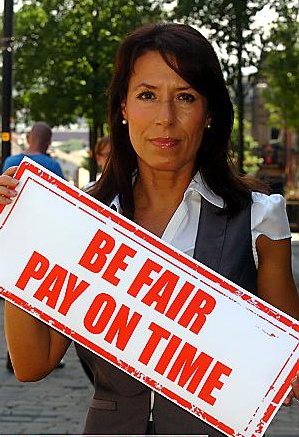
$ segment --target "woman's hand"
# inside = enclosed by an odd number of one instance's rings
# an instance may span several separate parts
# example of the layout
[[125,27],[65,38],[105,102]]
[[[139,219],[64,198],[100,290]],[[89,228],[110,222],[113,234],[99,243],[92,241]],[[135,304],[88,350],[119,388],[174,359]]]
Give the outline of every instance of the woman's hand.
[[287,396],[283,403],[286,406],[290,406],[292,403],[293,398],[299,402],[299,371],[298,371],[296,376],[292,379],[291,383],[292,389]]
[[18,191],[14,190],[18,183],[17,179],[13,178],[13,176],[17,168],[18,167],[11,167],[5,171],[0,177],[0,204],[9,204],[12,202],[12,198],[16,196]]

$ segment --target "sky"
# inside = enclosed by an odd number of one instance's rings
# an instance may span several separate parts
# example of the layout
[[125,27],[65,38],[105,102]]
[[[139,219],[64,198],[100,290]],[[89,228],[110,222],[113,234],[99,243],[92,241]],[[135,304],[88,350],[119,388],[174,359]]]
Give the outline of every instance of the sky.
[[[2,12],[4,8],[4,0],[0,0],[0,12]],[[13,0],[15,4],[16,3],[23,3],[22,2],[21,0],[17,0],[18,1],[16,2],[16,0]],[[16,7],[15,8],[16,10]]]

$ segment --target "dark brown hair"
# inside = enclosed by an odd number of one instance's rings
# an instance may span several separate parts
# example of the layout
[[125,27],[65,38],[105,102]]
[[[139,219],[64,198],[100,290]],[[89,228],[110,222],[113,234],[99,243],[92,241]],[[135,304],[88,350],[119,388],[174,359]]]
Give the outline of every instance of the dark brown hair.
[[121,102],[126,99],[129,81],[136,61],[142,55],[150,51],[157,51],[171,68],[197,91],[208,99],[208,110],[212,117],[210,130],[206,128],[198,152],[194,171],[200,171],[207,185],[218,195],[224,199],[226,210],[231,214],[235,214],[250,202],[251,197],[250,190],[243,180],[235,175],[232,170],[229,155],[229,143],[234,117],[233,108],[218,59],[211,45],[201,33],[188,25],[171,23],[142,26],[127,36],[120,46],[116,56],[115,68],[109,91],[109,105],[108,109],[110,133],[111,151],[105,170],[100,180],[94,187],[91,194],[105,203],[109,203],[118,193],[124,215],[132,219],[134,215],[134,204],[132,182],[132,176],[137,170],[137,159],[128,134],[128,127],[122,124]]

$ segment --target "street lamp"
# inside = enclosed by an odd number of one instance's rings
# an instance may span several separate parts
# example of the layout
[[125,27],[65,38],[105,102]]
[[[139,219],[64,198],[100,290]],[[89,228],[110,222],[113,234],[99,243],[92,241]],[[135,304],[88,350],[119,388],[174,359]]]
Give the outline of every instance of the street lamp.
[[12,56],[13,50],[12,46],[13,42],[13,0],[4,0],[3,25],[2,55],[3,64],[2,71],[2,136],[1,134],[2,145],[1,168],[4,161],[11,153],[11,131],[10,126],[12,102]]

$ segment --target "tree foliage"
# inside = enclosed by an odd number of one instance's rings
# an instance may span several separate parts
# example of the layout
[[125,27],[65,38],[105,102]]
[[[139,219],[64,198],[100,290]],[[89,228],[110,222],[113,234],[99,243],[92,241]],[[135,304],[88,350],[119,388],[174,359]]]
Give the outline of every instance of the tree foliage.
[[244,149],[244,102],[245,94],[243,82],[243,73],[242,69],[247,66],[254,66],[258,68],[266,39],[264,36],[263,29],[255,24],[256,15],[267,5],[276,5],[276,0],[178,0],[177,6],[174,10],[174,17],[197,26],[202,26],[209,31],[210,39],[214,41],[218,46],[226,76],[228,85],[234,93],[239,123],[238,144],[238,166],[240,171],[243,171]]
[[153,19],[160,11],[148,0],[108,0],[104,2],[100,0],[41,0],[39,1],[26,1],[21,9],[16,14],[15,75],[16,109],[23,109],[30,118],[45,118],[53,125],[68,123],[78,116],[101,122],[105,121],[106,91],[110,78],[115,51],[119,42],[128,31],[145,21]]
[[253,66],[258,64],[260,57],[260,53],[263,48],[265,41],[262,27],[255,24],[256,14],[272,1],[270,0],[260,0],[256,1],[246,0],[178,0],[178,4],[174,11],[174,16],[188,23],[205,28],[209,31],[209,38],[216,43],[220,54],[222,63],[225,71],[228,85],[236,92],[238,91],[237,86],[237,77],[240,67]]
[[[79,117],[87,118],[90,128],[90,143],[92,150],[97,136],[103,134],[103,125],[106,121],[107,89],[110,79],[116,49],[120,41],[128,32],[142,23],[156,20],[161,14],[160,5],[149,0],[42,0],[25,0],[22,7],[15,15],[16,40],[15,47],[15,72],[14,76],[15,94],[15,109],[17,114],[21,113],[25,120],[36,119],[46,119],[52,126],[70,123]],[[94,162],[91,177],[95,177],[96,167]]]
[[299,133],[299,34],[299,6],[294,7],[287,7],[283,10],[279,20],[275,27],[273,28],[270,40],[271,42],[270,49],[265,58],[264,67],[262,71],[263,79],[266,83],[267,87],[262,95],[267,103],[266,106],[270,113],[270,120],[275,127],[295,129]]
[[[245,120],[244,123],[244,156],[243,167],[246,174],[256,175],[264,159],[257,155],[258,144],[252,136],[251,131],[251,123]],[[234,163],[237,163],[238,155],[237,157],[238,143],[238,138],[239,124],[238,119],[236,116],[234,123],[231,137],[232,153],[232,159]]]

